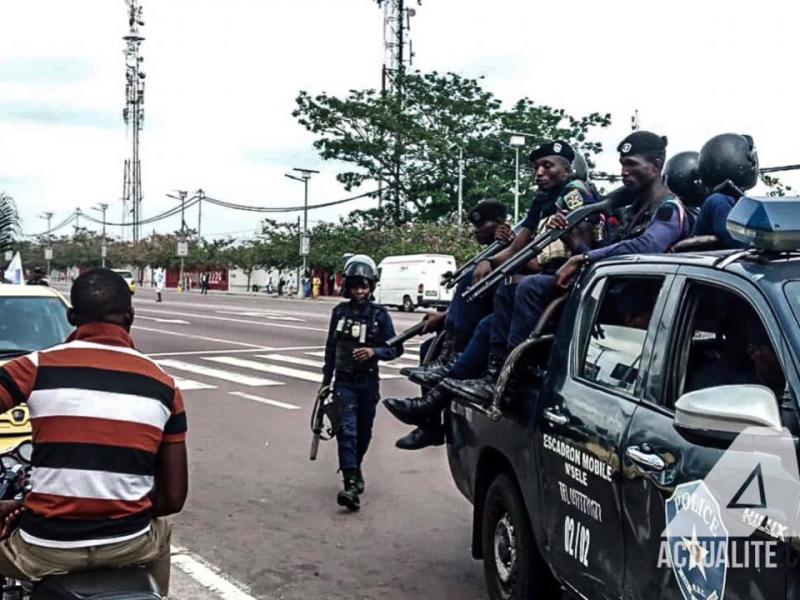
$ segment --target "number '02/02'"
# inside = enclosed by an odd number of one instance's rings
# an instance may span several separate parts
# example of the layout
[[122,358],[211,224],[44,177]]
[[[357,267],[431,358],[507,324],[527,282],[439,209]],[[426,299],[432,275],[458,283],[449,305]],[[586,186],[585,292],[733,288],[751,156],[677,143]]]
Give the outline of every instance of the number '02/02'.
[[588,568],[588,558],[591,534],[589,529],[585,526],[571,517],[565,517],[564,526],[564,542],[565,552],[584,566]]

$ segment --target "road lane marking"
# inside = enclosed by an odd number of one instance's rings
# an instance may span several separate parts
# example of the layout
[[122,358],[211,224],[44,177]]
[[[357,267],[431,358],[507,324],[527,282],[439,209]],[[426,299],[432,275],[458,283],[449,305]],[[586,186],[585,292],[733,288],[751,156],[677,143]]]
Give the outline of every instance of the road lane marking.
[[191,334],[160,329],[156,329],[134,325],[131,328],[134,329],[150,332],[164,334],[171,336],[191,338],[201,340],[241,346],[247,347],[256,350],[270,350],[273,348],[267,346],[236,341]]
[[188,325],[191,323],[185,320],[177,319],[167,319],[155,317],[150,317],[142,315],[137,315],[136,318],[140,319],[151,320],[159,323],[172,324],[183,324]]
[[259,378],[248,376],[233,372],[210,368],[204,366],[171,359],[156,361],[160,366],[189,372],[253,387],[286,385],[285,383],[264,378]]
[[237,316],[252,317],[261,317],[272,320],[277,320],[299,322],[303,322],[304,320],[296,317],[283,315],[268,311],[248,311],[244,310],[240,311],[217,310],[216,313],[221,314],[225,314]]
[[175,356],[203,355],[216,354],[252,353],[258,351],[272,351],[277,350],[277,348],[266,346],[258,348],[226,349],[220,350],[210,350],[188,351],[171,352],[146,354],[148,357],[153,358]]
[[229,395],[237,396],[243,398],[257,402],[289,410],[298,410],[302,407],[295,405],[269,399],[237,391],[233,392],[229,392]]
[[[403,356],[388,363],[383,363],[383,364],[391,366],[400,361],[410,361],[412,362],[417,361],[414,366],[418,366],[418,362],[421,356],[409,353],[404,353]],[[316,351],[312,352],[305,352],[306,355],[315,357],[319,357],[324,358],[326,352],[322,351]],[[275,348],[275,350],[280,350],[284,351],[286,349],[280,348]]]
[[[316,361],[287,355],[277,354],[266,354],[262,355],[257,355],[255,357],[302,366],[307,366],[322,369],[324,366],[324,362]],[[410,365],[395,365],[388,363],[381,363],[381,367],[399,368],[403,368]],[[381,374],[381,379],[393,379],[398,377]]]
[[205,389],[217,389],[217,386],[212,385],[200,382],[194,380],[177,377],[173,376],[176,385],[182,392],[187,391]]
[[193,556],[184,548],[171,546],[171,564],[206,588],[217,595],[223,600],[257,600],[248,593],[246,586],[223,575],[217,568],[198,557]]
[[232,366],[250,369],[299,379],[317,383],[321,383],[323,378],[322,373],[315,373],[308,371],[297,369],[250,360],[227,356],[220,356],[218,357],[205,357],[202,359]]
[[320,332],[327,332],[328,328],[322,328],[271,322],[240,319],[211,315],[206,315],[187,313],[183,313],[167,310],[149,309],[137,308],[137,314],[143,312],[188,317],[199,319],[214,320],[244,324],[257,325],[273,328],[280,328],[300,330]]

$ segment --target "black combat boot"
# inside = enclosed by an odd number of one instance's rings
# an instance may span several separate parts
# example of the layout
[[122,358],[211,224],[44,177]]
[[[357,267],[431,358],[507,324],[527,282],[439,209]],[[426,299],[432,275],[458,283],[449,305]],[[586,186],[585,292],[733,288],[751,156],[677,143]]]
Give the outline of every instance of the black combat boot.
[[356,470],[354,475],[355,479],[355,485],[356,491],[359,495],[364,493],[365,489],[365,481],[363,475],[360,465]]
[[444,431],[441,424],[426,424],[415,429],[405,436],[396,441],[395,446],[400,449],[407,450],[416,450],[425,448],[431,446],[441,446],[444,442]]
[[337,495],[337,504],[344,507],[351,511],[356,511],[360,509],[360,502],[356,479],[356,470],[345,470],[343,477],[343,489]]
[[384,400],[384,404],[388,411],[403,423],[419,426],[438,414],[446,407],[451,396],[440,384],[429,390],[423,397],[405,398],[388,398]]
[[456,343],[455,337],[448,334],[445,340],[441,351],[437,359],[425,365],[414,367],[406,367],[401,370],[400,374],[408,377],[410,381],[419,385],[426,386],[431,386],[436,384],[449,374],[450,370],[456,361],[461,352]]
[[446,378],[438,387],[444,387],[453,394],[465,399],[488,406],[492,401],[494,397],[496,383],[500,372],[506,360],[506,355],[498,352],[492,351],[489,356],[487,368],[483,376],[477,379],[463,380],[458,380],[450,378]]

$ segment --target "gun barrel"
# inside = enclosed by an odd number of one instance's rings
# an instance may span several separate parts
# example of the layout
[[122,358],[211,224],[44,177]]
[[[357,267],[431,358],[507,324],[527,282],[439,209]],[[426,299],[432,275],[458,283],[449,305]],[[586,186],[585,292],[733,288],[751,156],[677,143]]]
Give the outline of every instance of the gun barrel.
[[[508,244],[498,240],[495,240],[487,247],[465,263],[447,278],[447,280],[442,282],[449,289],[453,287],[465,277],[467,272],[481,261],[495,254],[507,246]],[[522,220],[513,227],[513,233],[517,235],[522,227]]]
[[386,343],[387,346],[394,347],[402,344],[412,338],[422,334],[425,327],[425,321],[421,321],[410,328],[389,339]]

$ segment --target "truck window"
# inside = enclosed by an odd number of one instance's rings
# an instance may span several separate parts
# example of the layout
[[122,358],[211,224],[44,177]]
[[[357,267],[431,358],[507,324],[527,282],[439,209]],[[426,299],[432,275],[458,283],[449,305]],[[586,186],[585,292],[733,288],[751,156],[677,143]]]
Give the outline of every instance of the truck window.
[[786,389],[786,380],[776,351],[761,319],[752,304],[736,293],[709,285],[690,282],[686,299],[687,312],[685,318],[688,324],[681,343],[677,369],[675,390],[668,399],[668,408],[672,407],[677,398],[684,393],[715,386],[738,384],[758,384],[771,388],[779,399],[783,397]]
[[640,374],[641,358],[652,314],[663,282],[661,278],[624,278],[610,278],[599,307],[592,322],[588,342],[582,357],[580,376],[586,379],[614,390],[632,394]]

